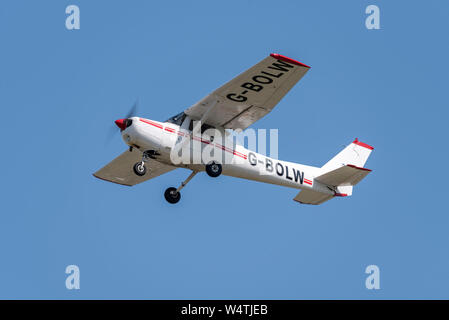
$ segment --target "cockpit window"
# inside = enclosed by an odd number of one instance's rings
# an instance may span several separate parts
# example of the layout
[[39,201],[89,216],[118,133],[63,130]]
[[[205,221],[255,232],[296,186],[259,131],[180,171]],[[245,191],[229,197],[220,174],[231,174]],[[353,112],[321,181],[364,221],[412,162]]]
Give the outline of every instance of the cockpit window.
[[177,125],[181,125],[184,120],[186,116],[187,115],[183,112],[180,113],[168,119],[166,122],[172,123]]

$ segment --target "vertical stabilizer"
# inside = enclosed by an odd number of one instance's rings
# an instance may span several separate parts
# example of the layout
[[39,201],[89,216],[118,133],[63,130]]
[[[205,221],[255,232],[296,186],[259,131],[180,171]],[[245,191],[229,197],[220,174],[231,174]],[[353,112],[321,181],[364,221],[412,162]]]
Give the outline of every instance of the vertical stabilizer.
[[374,148],[367,144],[360,141],[356,137],[356,139],[322,167],[324,173],[338,168],[342,166],[348,165],[352,165],[363,168],[369,156]]

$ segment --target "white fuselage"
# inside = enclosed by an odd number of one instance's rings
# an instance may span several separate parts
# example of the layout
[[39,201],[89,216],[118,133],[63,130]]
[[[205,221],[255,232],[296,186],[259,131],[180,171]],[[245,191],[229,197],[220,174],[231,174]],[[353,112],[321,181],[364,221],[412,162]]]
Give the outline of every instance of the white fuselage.
[[132,117],[133,124],[122,131],[122,137],[127,144],[142,151],[153,150],[156,154],[155,160],[175,166],[199,171],[203,171],[206,163],[199,162],[174,163],[171,156],[173,151],[176,147],[190,141],[189,146],[193,148],[193,143],[200,145],[200,150],[215,148],[221,151],[226,158],[222,163],[223,170],[222,174],[235,177],[300,189],[310,189],[331,195],[335,193],[313,177],[320,175],[320,168],[274,159],[247,149],[228,138],[222,129],[224,139],[212,139],[206,133],[200,136],[192,135],[192,131],[188,128],[184,128],[184,124],[180,126],[172,123],[155,121],[137,117]]

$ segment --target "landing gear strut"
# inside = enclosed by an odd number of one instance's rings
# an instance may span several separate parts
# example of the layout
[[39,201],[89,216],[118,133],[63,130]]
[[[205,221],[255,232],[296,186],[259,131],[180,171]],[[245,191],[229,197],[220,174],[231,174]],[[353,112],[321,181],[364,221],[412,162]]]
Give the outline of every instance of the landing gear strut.
[[183,182],[181,184],[177,189],[173,187],[171,187],[167,188],[164,194],[165,199],[170,203],[173,204],[178,203],[181,197],[180,191],[197,173],[197,171],[192,171],[192,172],[187,179]]

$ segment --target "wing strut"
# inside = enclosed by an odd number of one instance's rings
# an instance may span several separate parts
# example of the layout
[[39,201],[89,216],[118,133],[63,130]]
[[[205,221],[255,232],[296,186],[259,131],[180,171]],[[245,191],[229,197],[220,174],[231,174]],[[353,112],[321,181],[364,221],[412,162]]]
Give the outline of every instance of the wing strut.
[[215,99],[211,106],[209,108],[203,115],[200,120],[200,123],[202,123],[206,121],[209,114],[211,110],[213,110],[217,104],[218,104],[219,100]]

